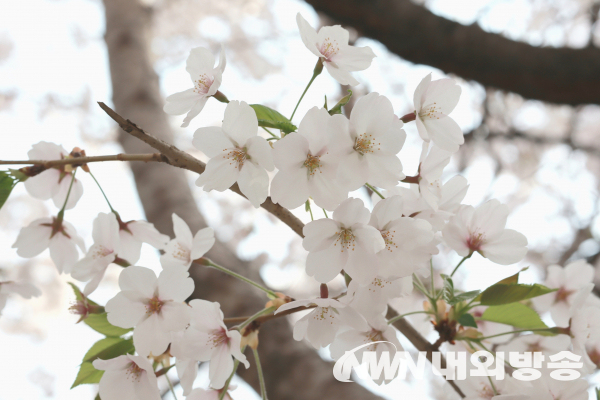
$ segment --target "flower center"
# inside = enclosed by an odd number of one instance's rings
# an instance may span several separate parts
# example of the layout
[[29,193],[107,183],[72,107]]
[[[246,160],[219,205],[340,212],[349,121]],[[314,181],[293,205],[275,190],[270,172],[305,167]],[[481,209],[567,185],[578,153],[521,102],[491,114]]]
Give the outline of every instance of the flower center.
[[341,252],[344,252],[344,250],[350,250],[350,249],[354,251],[355,247],[355,236],[351,229],[343,229],[339,232],[336,232],[337,238],[333,246],[337,246],[337,244],[340,244]]
[[381,235],[384,240],[386,246],[386,250],[392,252],[394,248],[398,248],[394,241],[394,235],[395,231],[380,231]]
[[480,251],[482,245],[484,244],[485,240],[485,234],[483,233],[479,233],[475,232],[470,235],[466,243],[469,249],[474,252],[475,251]]
[[[383,336],[381,331],[372,328],[370,332],[366,333],[365,338],[365,343],[371,342],[382,341],[384,340]],[[369,350],[374,352],[379,344],[380,343],[376,343],[371,346],[369,346]]]
[[194,82],[195,84],[194,91],[199,94],[203,95],[207,94],[214,81],[214,78],[206,74],[201,74],[199,78]]
[[222,329],[215,330],[210,334],[206,343],[212,349],[216,348],[229,342],[229,338],[227,334],[226,330],[221,328]]
[[335,319],[335,315],[331,311],[333,310],[329,307],[317,307],[313,313],[312,317],[316,320],[323,321],[324,321],[328,319],[333,320]]
[[190,261],[190,251],[179,242],[176,242],[171,255],[175,258],[183,261],[188,262]]
[[421,120],[430,119],[440,119],[443,115],[442,111],[441,113],[441,109],[435,101],[434,103],[429,105],[422,108],[418,114]]
[[94,249],[92,253],[92,257],[93,259],[97,259],[102,258],[113,253],[114,251],[105,247],[106,246],[100,245],[94,245]]
[[573,292],[574,291],[570,291],[563,287],[562,287],[556,292],[555,303],[562,302],[567,302],[567,301],[569,297]]
[[320,52],[327,61],[330,61],[332,56],[336,55],[339,51],[339,46],[336,40],[330,40],[330,38],[326,38],[322,44],[319,50]]
[[[247,153],[247,149],[245,148],[239,149],[241,148],[236,148],[231,150],[223,156],[231,161],[229,165],[236,164],[235,168],[241,169],[245,161],[250,158]],[[226,151],[227,149],[222,150]]]
[[[373,152],[375,145],[380,146],[380,143],[374,143],[372,135],[364,133],[357,137],[353,149],[362,155]],[[377,150],[381,150],[378,146]]]
[[149,299],[147,304],[146,305],[146,313],[149,314],[159,314],[164,304],[164,302],[159,299],[157,295],[156,294],[153,298]]
[[126,371],[127,379],[130,379],[134,381],[140,381],[142,373],[145,371],[136,364],[136,363],[132,362],[129,366]]
[[321,167],[320,160],[320,156],[314,156],[309,153],[308,153],[303,165],[308,171],[309,176],[313,176],[317,170]]

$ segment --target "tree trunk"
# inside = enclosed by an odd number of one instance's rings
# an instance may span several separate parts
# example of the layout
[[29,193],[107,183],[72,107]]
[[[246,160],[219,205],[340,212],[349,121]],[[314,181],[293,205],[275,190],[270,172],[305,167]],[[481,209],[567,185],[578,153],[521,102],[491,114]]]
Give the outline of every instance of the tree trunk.
[[[151,10],[140,5],[137,0],[104,0],[106,12],[106,35],[112,79],[113,101],[116,111],[157,137],[171,143],[173,138],[166,114],[161,110],[164,103],[159,91],[158,78],[149,59],[147,42],[152,15]],[[303,343],[294,341],[289,323],[283,318],[267,322],[261,329],[259,351],[265,375],[268,395],[271,399],[300,400],[327,398],[332,399],[380,399],[375,395],[357,384],[344,384],[333,379],[332,364],[322,360],[316,352]],[[196,205],[184,171],[158,163],[131,163],[138,192],[148,220],[164,233],[172,234],[171,214],[176,213],[188,223],[193,232],[207,226]],[[193,296],[219,302],[226,316],[241,316],[250,315],[263,308],[267,300],[264,295],[248,285],[217,271],[194,265],[191,270],[196,286]],[[247,262],[242,261],[223,243],[217,242],[207,256],[218,263],[260,282],[258,270],[252,270]],[[155,152],[144,143],[122,132],[118,138],[127,153]],[[242,377],[258,391],[259,386],[254,365],[248,371],[241,367],[238,371]]]

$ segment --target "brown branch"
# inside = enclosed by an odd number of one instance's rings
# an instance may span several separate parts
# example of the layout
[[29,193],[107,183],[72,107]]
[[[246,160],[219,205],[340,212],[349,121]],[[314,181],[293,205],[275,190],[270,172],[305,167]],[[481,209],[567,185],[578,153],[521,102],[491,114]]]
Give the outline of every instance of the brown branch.
[[[105,104],[99,101],[99,106],[126,132],[144,142],[160,152],[163,156],[167,158],[169,164],[181,168],[186,169],[199,174],[203,173],[205,169],[205,164],[191,155],[170,144],[163,141],[149,134],[129,120],[125,119]],[[288,210],[272,202],[270,197],[260,206],[267,210],[287,225],[300,236],[304,237],[302,231],[304,224]],[[229,189],[243,197],[244,197],[236,183]]]
[[[162,153],[166,157],[171,165],[199,173],[203,172],[205,167],[204,163],[192,156],[180,150],[176,147],[152,136],[140,128],[134,123],[125,119],[103,103],[99,102],[100,107],[114,120],[115,120],[124,131],[141,140]],[[303,237],[302,231],[304,224],[288,210],[280,206],[275,204],[268,198],[261,206],[274,215],[287,225],[300,236]],[[425,348],[433,351],[429,342],[405,320],[403,319],[396,322],[394,325],[403,334],[421,351],[429,351],[421,349]],[[460,390],[453,382],[449,382],[460,396],[464,398],[464,394]],[[229,189],[243,196],[236,184]],[[273,319],[278,316],[268,315],[269,319]],[[428,354],[428,358],[431,362],[431,354]],[[442,364],[445,365],[445,361],[442,356]]]
[[487,32],[476,24],[466,26],[436,15],[410,0],[305,0],[313,7],[337,22],[354,28],[363,36],[378,40],[392,52],[410,62],[428,65],[478,82],[487,87],[492,87],[516,93],[526,98],[574,105],[591,103],[600,105],[600,49],[591,47],[582,49],[543,47],[537,47],[521,42],[511,40],[501,35]]
[[132,161],[155,162],[162,162],[169,163],[168,159],[160,153],[136,154],[127,154],[121,153],[115,155],[95,156],[91,156],[71,158],[66,158],[54,160],[0,160],[0,165],[38,165],[42,166],[46,169],[51,168],[55,166],[71,164],[74,165],[94,162],[117,161]]
[[[308,306],[304,306],[291,309],[283,311],[277,314],[269,314],[261,316],[255,319],[256,322],[262,323],[266,321],[283,317],[294,313],[311,309],[316,308],[316,305],[312,305]],[[244,322],[252,317],[249,316],[244,316],[242,317],[236,317],[224,318],[224,324],[235,324]]]

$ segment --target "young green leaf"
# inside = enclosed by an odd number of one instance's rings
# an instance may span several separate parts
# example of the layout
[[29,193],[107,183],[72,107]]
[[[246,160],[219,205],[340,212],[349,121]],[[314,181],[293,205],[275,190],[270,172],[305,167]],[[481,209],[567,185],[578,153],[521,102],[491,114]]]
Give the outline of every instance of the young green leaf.
[[98,341],[88,350],[83,359],[83,363],[92,361],[98,358],[105,360],[114,358],[126,354],[133,354],[135,350],[132,339],[125,339],[117,337],[108,337]]
[[343,97],[329,112],[330,115],[339,114],[343,113],[342,112],[342,107],[346,105],[350,100],[352,96],[352,90],[348,89],[349,94]]
[[507,304],[529,299],[547,294],[555,291],[558,289],[551,289],[545,286],[538,284],[529,285],[527,284],[496,284],[486,289],[481,295],[480,300],[481,305],[498,305]]
[[539,315],[532,309],[520,303],[511,303],[506,305],[491,306],[486,309],[481,317],[482,320],[500,323],[513,326],[517,328],[526,329],[544,329],[549,327],[541,320]]
[[456,295],[448,301],[446,302],[450,305],[454,305],[464,301],[468,301],[474,298],[479,295],[480,291],[478,290],[474,290],[476,291],[472,291],[463,293]]
[[83,321],[90,327],[100,333],[108,337],[119,337],[132,330],[133,329],[126,329],[114,326],[108,322],[107,317],[107,313],[103,313],[99,314],[91,314]]
[[264,127],[273,128],[281,130],[286,133],[286,134],[297,130],[297,127],[292,124],[291,121],[277,111],[265,106],[257,104],[253,104],[249,105],[254,109],[257,117],[259,126]]
[[16,184],[19,182],[4,171],[0,171],[0,209],[7,200]]
[[104,371],[98,370],[94,368],[91,362],[85,362],[81,364],[79,371],[75,380],[71,388],[71,389],[82,384],[90,384],[99,383]]
[[477,325],[473,315],[466,313],[468,314],[463,314],[458,320],[458,321],[462,326],[466,327],[470,327],[477,328]]

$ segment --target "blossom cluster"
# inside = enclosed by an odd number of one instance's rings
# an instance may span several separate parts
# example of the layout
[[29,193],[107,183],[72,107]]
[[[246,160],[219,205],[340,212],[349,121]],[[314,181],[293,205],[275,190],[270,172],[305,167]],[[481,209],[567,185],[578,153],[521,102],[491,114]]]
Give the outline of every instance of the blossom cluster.
[[[219,90],[226,64],[224,47],[217,66],[211,50],[197,47],[191,51],[186,64],[194,87],[167,97],[164,112],[175,115],[187,114],[182,124],[186,127],[212,97],[227,104],[221,126],[197,128],[191,143],[209,159],[195,184],[207,191],[224,191],[237,183],[242,194],[257,208],[268,199],[287,209],[315,205],[323,209],[325,217],[313,220],[304,226],[302,246],[307,252],[305,271],[320,288],[320,297],[297,300],[271,294],[265,313],[277,314],[308,310],[293,326],[294,340],[305,340],[317,349],[329,346],[332,357],[337,360],[355,347],[367,344],[362,351],[400,351],[402,347],[387,313],[390,301],[409,295],[415,287],[429,298],[424,310],[442,336],[454,346],[457,340],[471,345],[463,350],[474,351],[473,344],[485,344],[499,334],[480,293],[455,293],[451,276],[446,276],[444,289],[425,288],[421,279],[434,273],[431,258],[442,250],[453,250],[464,261],[476,253],[499,265],[509,265],[521,261],[527,253],[527,240],[521,233],[506,228],[509,208],[493,198],[477,207],[462,204],[469,185],[460,174],[443,182],[443,171],[465,140],[458,124],[449,116],[459,102],[461,88],[453,79],[433,80],[429,73],[414,90],[413,112],[398,117],[389,98],[377,93],[366,94],[355,103],[349,117],[326,107],[311,107],[296,127],[283,116],[265,125],[256,107],[243,101],[229,100]],[[160,399],[156,366],[160,357],[175,358],[176,370],[187,400],[228,396],[230,377],[239,363],[250,366],[242,350],[250,343],[243,336],[246,325],[228,327],[219,303],[196,299],[188,301],[195,288],[189,271],[193,263],[214,266],[204,257],[216,241],[211,227],[193,234],[186,222],[173,213],[173,240],[146,221],[124,221],[116,211],[98,214],[93,223],[93,243],[88,249],[64,213],[75,206],[84,188],[75,175],[77,167],[66,164],[29,176],[24,185],[33,198],[51,199],[60,210],[55,217],[37,219],[21,230],[13,246],[21,257],[35,257],[47,249],[58,271],[86,284],[81,294],[85,300],[96,291],[110,264],[120,264],[119,291],[104,307],[109,324],[131,330],[135,353],[93,361],[94,368],[104,371],[99,388],[101,399]],[[535,295],[521,297],[511,305],[530,298],[539,313],[549,312],[557,326],[550,337],[534,335],[519,336],[505,345],[507,350],[563,351],[572,350],[583,358],[587,373],[593,371],[600,356],[600,303],[592,291],[593,269],[582,260],[563,267],[551,266],[545,285]],[[350,46],[348,32],[339,26],[323,27],[317,32],[298,14],[297,21],[302,41],[317,60],[313,80],[324,69],[342,85],[358,85],[352,73],[368,69],[375,55],[369,47]],[[561,393],[571,393],[571,399],[583,399],[582,380],[556,383],[549,381],[492,383],[488,380],[468,379],[463,386],[468,399],[520,399],[561,398]],[[417,174],[408,177],[398,156],[407,138],[403,125],[414,122],[423,144]],[[73,155],[54,143],[40,142],[29,153],[30,160],[60,160]],[[161,251],[162,270],[158,276],[148,268],[137,266],[143,242]],[[15,292],[27,297],[40,294],[30,284],[0,283],[0,311],[8,293]],[[210,389],[194,388],[199,362],[209,362]],[[348,285],[345,292],[330,298],[328,284],[342,276]],[[365,186],[372,196],[372,204],[353,196],[353,192]],[[258,133],[261,126],[272,136],[267,139]],[[280,127],[278,136],[265,128]]]

